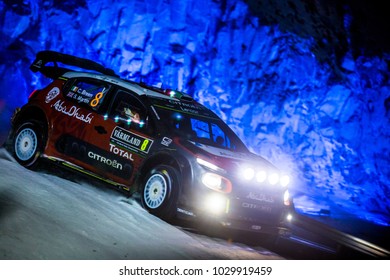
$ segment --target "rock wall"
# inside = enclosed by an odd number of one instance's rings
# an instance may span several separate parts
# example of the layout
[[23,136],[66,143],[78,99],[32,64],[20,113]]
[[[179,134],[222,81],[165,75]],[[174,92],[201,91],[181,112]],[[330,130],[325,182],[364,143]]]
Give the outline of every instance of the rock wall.
[[228,123],[253,151],[263,156],[293,176],[292,192],[295,196],[295,204],[298,211],[336,216],[344,211],[381,224],[390,224],[390,125],[390,90],[388,60],[386,56],[353,58],[349,51],[343,58],[340,79],[335,80],[332,67],[319,61],[311,50],[315,42],[310,38],[303,38],[279,29],[278,25],[264,25],[253,15],[245,2],[230,0],[151,0],[115,1],[88,0],[78,1],[8,0],[0,4],[0,119],[5,134],[12,110],[26,101],[28,93],[48,82],[27,70],[37,51],[47,49],[59,51],[99,61],[125,78],[185,91],[216,112]]

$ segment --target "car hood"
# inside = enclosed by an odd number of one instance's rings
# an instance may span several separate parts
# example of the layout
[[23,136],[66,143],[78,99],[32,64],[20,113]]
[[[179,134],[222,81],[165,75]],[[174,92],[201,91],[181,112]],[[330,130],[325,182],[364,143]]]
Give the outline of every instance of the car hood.
[[188,140],[187,145],[191,146],[191,150],[200,156],[203,156],[203,159],[211,161],[214,164],[227,170],[233,168],[237,168],[237,165],[243,166],[241,165],[251,166],[255,168],[261,167],[267,169],[278,170],[275,166],[268,161],[262,157],[254,153],[248,152],[238,152],[221,148],[215,147]]

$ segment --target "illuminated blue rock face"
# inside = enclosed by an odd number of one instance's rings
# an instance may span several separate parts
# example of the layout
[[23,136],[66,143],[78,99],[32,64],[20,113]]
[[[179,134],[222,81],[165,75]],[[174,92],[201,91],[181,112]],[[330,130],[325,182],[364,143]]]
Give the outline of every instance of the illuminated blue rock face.
[[125,78],[185,91],[216,112],[229,124],[251,149],[293,176],[291,190],[295,197],[297,211],[316,214],[328,214],[332,217],[347,213],[382,224],[390,224],[390,98],[389,69],[384,59],[360,57],[354,60],[347,53],[342,64],[343,82],[333,82],[329,67],[319,64],[310,50],[312,41],[279,31],[276,26],[261,26],[257,18],[252,16],[244,2],[232,0],[222,1],[188,0],[101,1],[97,0],[67,1],[20,0],[0,2],[0,116],[3,138],[9,126],[9,118],[14,108],[26,102],[29,92],[47,82],[29,71],[28,67],[38,50],[50,49],[99,61]]

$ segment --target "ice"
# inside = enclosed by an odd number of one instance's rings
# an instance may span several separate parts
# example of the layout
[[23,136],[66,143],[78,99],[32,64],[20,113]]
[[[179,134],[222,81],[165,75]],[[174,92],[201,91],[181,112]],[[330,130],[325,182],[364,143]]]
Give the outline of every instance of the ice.
[[19,165],[4,149],[0,148],[0,259],[17,260],[121,260],[125,259],[150,260],[230,259],[284,259],[279,256],[260,247],[254,249],[240,243],[234,243],[220,239],[215,239],[185,231],[178,227],[173,226],[146,212],[140,205],[136,197],[129,198],[118,192],[99,184],[95,181],[69,176],[63,177],[44,169],[34,172]]

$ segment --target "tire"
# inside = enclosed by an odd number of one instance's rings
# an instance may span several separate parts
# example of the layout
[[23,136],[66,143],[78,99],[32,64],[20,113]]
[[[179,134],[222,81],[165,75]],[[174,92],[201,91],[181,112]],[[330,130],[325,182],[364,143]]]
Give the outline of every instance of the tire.
[[13,136],[13,146],[12,144],[14,158],[16,159],[18,163],[27,168],[34,169],[37,165],[37,161],[43,150],[44,144],[44,130],[38,123],[32,122],[27,122],[21,124],[16,130]]
[[142,206],[152,214],[168,221],[173,219],[176,216],[179,184],[179,179],[178,172],[170,166],[163,165],[159,165],[148,173],[143,182],[141,196]]

